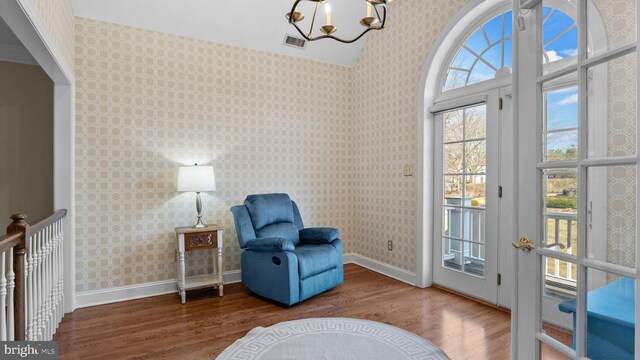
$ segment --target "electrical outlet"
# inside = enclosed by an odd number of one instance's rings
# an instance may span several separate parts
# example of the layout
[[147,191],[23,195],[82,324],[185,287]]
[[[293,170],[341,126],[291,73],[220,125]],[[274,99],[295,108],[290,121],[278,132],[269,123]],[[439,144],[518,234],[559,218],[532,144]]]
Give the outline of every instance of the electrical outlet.
[[389,251],[393,251],[393,242],[392,240],[388,240],[388,244],[387,246]]

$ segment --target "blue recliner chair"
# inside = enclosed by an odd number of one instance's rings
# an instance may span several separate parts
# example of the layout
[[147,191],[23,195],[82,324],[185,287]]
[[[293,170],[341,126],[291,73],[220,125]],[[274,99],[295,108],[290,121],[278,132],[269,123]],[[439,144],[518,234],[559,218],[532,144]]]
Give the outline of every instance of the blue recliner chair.
[[243,285],[256,294],[283,304],[292,305],[337,286],[343,282],[343,245],[336,228],[305,228],[296,203],[286,194],[266,194],[262,195],[249,195],[243,205],[231,207],[241,250],[241,274]]

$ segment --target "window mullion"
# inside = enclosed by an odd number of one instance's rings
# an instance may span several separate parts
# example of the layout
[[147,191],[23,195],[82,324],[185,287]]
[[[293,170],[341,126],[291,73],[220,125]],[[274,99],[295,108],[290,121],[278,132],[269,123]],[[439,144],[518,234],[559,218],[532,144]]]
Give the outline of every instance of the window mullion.
[[578,239],[582,239],[578,243],[577,255],[579,263],[577,277],[578,281],[577,285],[576,324],[576,357],[581,358],[586,357],[587,301],[587,269],[581,261],[586,258],[587,252],[587,221],[586,203],[588,194],[587,189],[587,182],[588,168],[583,162],[587,157],[588,140],[587,117],[587,83],[588,79],[587,68],[582,65],[587,59],[588,55],[587,10],[587,0],[578,0],[578,6],[578,94],[578,177]]

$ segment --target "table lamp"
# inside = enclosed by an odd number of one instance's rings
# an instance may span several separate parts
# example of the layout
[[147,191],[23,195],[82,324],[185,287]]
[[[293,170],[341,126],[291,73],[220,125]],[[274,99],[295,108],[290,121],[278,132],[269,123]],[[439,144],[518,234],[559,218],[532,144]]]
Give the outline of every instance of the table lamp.
[[200,195],[200,192],[212,191],[216,190],[214,170],[212,166],[199,166],[196,164],[193,166],[183,166],[179,168],[177,191],[184,192],[196,192],[197,223],[192,227],[197,228],[203,228],[208,226],[202,222],[202,203]]

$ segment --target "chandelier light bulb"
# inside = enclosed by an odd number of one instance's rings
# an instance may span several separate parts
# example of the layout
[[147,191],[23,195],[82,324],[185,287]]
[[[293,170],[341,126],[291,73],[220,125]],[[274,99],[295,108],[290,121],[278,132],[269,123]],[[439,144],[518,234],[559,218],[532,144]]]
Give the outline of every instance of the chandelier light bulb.
[[331,5],[328,3],[326,3],[324,10],[325,10],[326,16],[326,24],[329,25],[331,24]]

